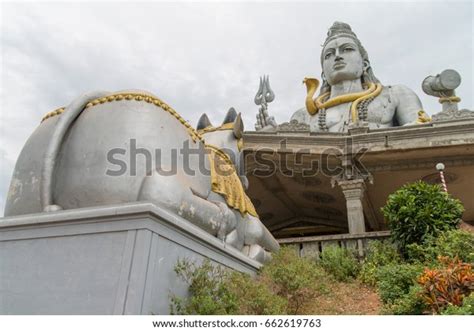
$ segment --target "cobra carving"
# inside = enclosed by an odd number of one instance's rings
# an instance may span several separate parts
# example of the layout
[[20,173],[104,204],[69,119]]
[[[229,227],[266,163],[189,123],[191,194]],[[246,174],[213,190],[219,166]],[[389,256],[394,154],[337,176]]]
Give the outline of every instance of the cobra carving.
[[[88,93],[74,100],[70,105],[47,114],[26,143],[17,161],[6,203],[5,215],[9,216],[138,201],[150,201],[191,222],[257,261],[264,262],[270,258],[270,252],[278,249],[279,245],[259,219],[254,207],[245,192],[248,182],[245,176],[240,174],[243,124],[240,115],[231,107],[221,126],[213,127],[205,114],[201,118],[196,129],[187,123],[174,109],[152,94],[142,91],[124,91],[115,93],[101,92]],[[148,162],[138,162],[139,157],[146,157],[152,150],[155,154],[155,166],[149,167]],[[119,175],[110,175],[118,164],[125,165],[128,160],[129,171]],[[111,157],[110,151],[117,151],[121,159]],[[133,150],[138,160],[132,161]]]

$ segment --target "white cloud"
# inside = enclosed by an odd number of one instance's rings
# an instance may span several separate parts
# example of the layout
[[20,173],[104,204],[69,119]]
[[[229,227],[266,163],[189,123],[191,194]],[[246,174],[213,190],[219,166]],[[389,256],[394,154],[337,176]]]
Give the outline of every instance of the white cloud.
[[[336,20],[350,23],[368,52],[377,77],[385,84],[405,84],[416,91],[429,113],[439,112],[440,106],[435,98],[424,95],[419,85],[426,76],[452,67],[463,75],[463,83],[457,92],[462,99],[461,107],[472,109],[473,74],[472,5],[468,3],[408,3],[404,2],[374,3],[190,3],[55,3],[54,4],[10,3],[2,5],[1,40],[1,87],[0,138],[2,149],[2,178],[10,176],[13,164],[26,140],[46,112],[67,104],[83,92],[94,90],[117,90],[132,88],[148,90],[164,99],[194,125],[202,112],[207,112],[213,122],[220,122],[230,105],[242,112],[247,129],[252,129],[257,108],[253,101],[260,75],[268,74],[277,98],[268,107],[279,123],[287,121],[293,112],[304,105],[305,89],[301,82],[304,76],[320,76],[319,54],[329,26]],[[5,195],[4,185],[0,189],[0,201]]]

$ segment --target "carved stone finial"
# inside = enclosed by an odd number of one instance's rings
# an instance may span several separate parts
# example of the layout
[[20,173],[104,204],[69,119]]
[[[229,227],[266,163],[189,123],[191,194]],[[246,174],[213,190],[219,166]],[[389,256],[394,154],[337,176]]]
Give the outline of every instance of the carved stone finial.
[[292,120],[289,122],[285,122],[277,126],[277,131],[280,132],[309,132],[310,128],[309,124],[303,123],[301,123],[296,120]]

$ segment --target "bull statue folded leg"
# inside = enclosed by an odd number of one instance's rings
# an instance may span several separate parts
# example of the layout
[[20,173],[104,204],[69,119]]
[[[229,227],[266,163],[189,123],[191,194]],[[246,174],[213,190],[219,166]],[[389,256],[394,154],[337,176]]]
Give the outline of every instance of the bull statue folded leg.
[[6,203],[5,216],[17,215],[140,201],[149,201],[180,216],[260,262],[268,262],[271,252],[278,250],[279,244],[260,221],[253,205],[245,192],[248,181],[241,173],[241,151],[243,124],[240,116],[231,107],[220,127],[213,127],[205,114],[201,116],[197,129],[190,126],[175,110],[155,96],[147,92],[131,90],[114,93],[96,92],[86,94],[76,99],[68,106],[47,114],[26,143],[16,164]]

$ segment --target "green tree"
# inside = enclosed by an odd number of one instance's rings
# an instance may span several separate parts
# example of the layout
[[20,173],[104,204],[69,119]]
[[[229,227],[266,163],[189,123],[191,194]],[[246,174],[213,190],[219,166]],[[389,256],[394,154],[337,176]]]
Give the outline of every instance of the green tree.
[[402,255],[406,258],[407,252],[407,245],[415,243],[422,243],[429,237],[437,237],[443,232],[456,228],[460,222],[464,209],[460,201],[453,198],[443,191],[439,185],[431,185],[419,180],[418,182],[407,184],[389,196],[386,205],[382,208],[382,212],[391,230],[392,238],[397,245]]

